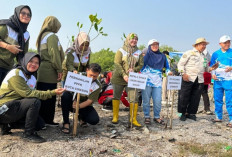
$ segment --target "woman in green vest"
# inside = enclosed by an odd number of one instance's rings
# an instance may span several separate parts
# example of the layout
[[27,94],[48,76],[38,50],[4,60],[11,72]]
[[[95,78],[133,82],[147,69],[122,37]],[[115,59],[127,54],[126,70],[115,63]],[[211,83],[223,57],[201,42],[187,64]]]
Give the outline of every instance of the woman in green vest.
[[[38,71],[37,84],[37,89],[42,90],[52,90],[56,88],[57,86],[57,82],[61,81],[62,75],[62,63],[64,59],[64,53],[62,47],[56,34],[59,30],[61,26],[61,24],[57,18],[53,16],[48,16],[44,21],[40,32],[37,39],[36,45],[39,53],[41,57],[41,63],[40,67]],[[55,105],[56,101],[56,97],[54,95],[52,98],[42,102],[41,104],[40,115],[44,120],[46,124],[58,126],[58,123],[54,123]]]
[[30,36],[28,30],[27,32],[27,28],[31,19],[32,13],[30,7],[26,5],[22,5],[15,8],[14,15],[12,15],[9,19],[1,20],[0,21],[0,86],[2,82],[7,73],[13,66],[14,62],[14,58],[16,57],[17,61],[19,61],[23,58],[24,54],[24,53],[28,51],[29,40]]
[[27,52],[22,60],[21,65],[16,67],[16,68],[11,70],[6,76],[2,83],[0,90],[0,130],[2,135],[10,134],[11,129],[8,124],[16,122],[25,117],[25,127],[24,138],[29,141],[38,143],[41,142],[45,142],[45,139],[39,136],[35,131],[35,127],[38,116],[41,103],[40,99],[45,100],[57,94],[62,94],[65,89],[61,88],[53,90],[41,91],[35,89],[36,83],[36,78],[33,76],[39,68],[41,62],[40,57],[38,54],[31,52]]
[[66,57],[64,61],[63,60],[62,69],[63,74],[62,77],[62,83],[64,86],[64,84],[67,74],[68,71],[76,73],[81,72],[86,72],[90,60],[91,48],[89,47],[90,43],[90,37],[84,32],[80,32],[74,42],[73,46],[68,48],[66,51]]
[[[119,49],[116,54],[114,59],[115,67],[111,81],[113,85],[114,94],[113,105],[113,118],[112,123],[118,123],[118,118],[119,110],[120,98],[125,87],[127,92],[130,104],[130,121],[132,121],[133,125],[136,126],[140,127],[141,126],[137,121],[136,117],[137,117],[138,104],[138,100],[137,91],[135,96],[134,93],[135,89],[127,87],[128,82],[129,72],[139,72],[143,66],[143,57],[142,53],[138,48],[137,46],[138,38],[137,34],[133,33],[130,33],[127,37],[122,48]],[[132,114],[133,102],[135,102],[133,114],[133,117]]]

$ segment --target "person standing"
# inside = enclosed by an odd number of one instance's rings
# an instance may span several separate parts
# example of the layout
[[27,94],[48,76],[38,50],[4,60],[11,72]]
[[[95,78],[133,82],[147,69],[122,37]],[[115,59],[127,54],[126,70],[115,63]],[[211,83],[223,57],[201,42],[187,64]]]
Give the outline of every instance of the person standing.
[[[46,91],[47,90],[51,90],[56,89],[57,85],[57,81],[58,82],[61,80],[62,76],[62,63],[64,59],[64,53],[62,47],[56,34],[59,30],[61,26],[61,24],[57,18],[53,16],[49,16],[45,18],[45,19],[40,32],[37,39],[36,44],[39,53],[41,57],[41,65],[38,71],[37,82],[37,89]],[[44,120],[46,124],[58,126],[58,123],[54,123],[55,108],[56,96],[54,96],[51,98],[41,102],[40,115]]]
[[21,5],[17,7],[16,7],[14,11],[14,15],[12,15],[9,19],[1,20],[0,21],[0,86],[8,71],[13,68],[14,63],[14,59],[15,57],[19,64],[20,64],[20,60],[23,58],[24,54],[28,51],[29,41],[30,36],[28,30],[27,32],[27,28],[31,19],[32,13],[30,7],[26,5]]
[[181,89],[179,92],[178,99],[178,112],[182,114],[180,118],[181,121],[185,121],[187,117],[188,118],[196,121],[196,115],[198,108],[203,87],[204,80],[203,75],[204,72],[208,70],[208,64],[207,57],[202,53],[205,49],[209,42],[207,42],[205,38],[198,38],[193,46],[194,48],[185,52],[180,59],[178,63],[178,70],[182,76],[182,80]]
[[[114,97],[113,102],[113,116],[112,123],[118,123],[119,108],[121,95],[125,87],[128,94],[130,105],[130,121],[132,121],[133,125],[138,127],[142,126],[138,122],[136,118],[137,117],[138,103],[138,98],[137,91],[135,94],[135,89],[133,88],[127,88],[128,80],[129,76],[129,72],[139,72],[143,66],[143,57],[142,53],[138,48],[137,46],[138,38],[137,34],[133,33],[130,33],[126,38],[123,47],[118,50],[116,54],[114,59],[115,67],[111,81],[113,85],[113,89],[114,93],[113,92]],[[133,103],[135,100],[134,111],[133,110]],[[133,112],[133,117],[132,114],[132,110]]]
[[148,75],[148,77],[146,87],[142,92],[143,105],[143,109],[145,120],[145,124],[151,124],[150,115],[150,100],[152,96],[153,102],[154,122],[161,124],[164,124],[164,121],[160,118],[161,104],[162,84],[162,80],[163,68],[165,68],[168,75],[172,74],[169,69],[169,64],[165,54],[161,53],[159,49],[159,41],[155,39],[151,39],[148,43],[148,49],[146,54],[144,57],[144,66],[142,70],[141,71],[142,74]]
[[[204,113],[208,115],[211,115],[212,113],[212,111],[210,109],[210,103],[208,94],[208,90],[209,86],[211,83],[211,73],[207,72],[205,72],[203,73],[204,81],[204,86],[202,92],[202,94],[201,94],[203,98],[204,106],[203,114]],[[211,60],[211,56],[207,50],[202,52],[205,53],[203,54],[207,57],[207,61],[210,61]],[[210,64],[210,62],[206,63],[209,64]]]
[[219,65],[217,69],[212,71],[212,77],[214,80],[214,93],[215,107],[215,111],[216,119],[212,120],[215,122],[222,122],[223,116],[223,96],[225,91],[226,103],[226,107],[229,117],[229,122],[227,125],[228,127],[232,127],[232,76],[232,49],[230,48],[231,40],[229,36],[225,35],[221,37],[219,41],[219,46],[220,44],[221,48],[213,53],[211,60],[210,65],[212,68],[215,64]]

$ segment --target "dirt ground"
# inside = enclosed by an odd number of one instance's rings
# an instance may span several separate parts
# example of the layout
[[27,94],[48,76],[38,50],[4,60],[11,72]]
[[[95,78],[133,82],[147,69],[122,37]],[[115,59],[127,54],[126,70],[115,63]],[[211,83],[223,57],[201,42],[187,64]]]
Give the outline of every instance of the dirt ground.
[[[167,157],[172,156],[176,157],[181,156],[230,156],[232,143],[231,139],[232,137],[231,128],[226,127],[228,116],[224,108],[224,121],[218,124],[211,122],[211,119],[215,118],[214,115],[197,114],[197,121],[195,121],[188,119],[184,122],[180,121],[176,109],[176,103],[174,104],[173,121],[173,127],[166,129],[161,125],[154,122],[147,127],[144,123],[142,108],[140,107],[137,120],[144,126],[139,129],[134,128],[131,130],[128,126],[128,111],[126,111],[124,106],[120,105],[119,120],[119,124],[115,125],[111,124],[112,113],[101,110],[102,105],[95,104],[94,106],[100,117],[100,123],[95,126],[89,126],[85,128],[78,126],[78,133],[77,137],[73,137],[72,134],[68,135],[64,134],[60,131],[60,127],[47,127],[47,130],[39,131],[38,134],[47,139],[47,142],[39,144],[31,143],[25,141],[21,138],[23,131],[22,129],[12,130],[14,134],[10,135],[0,136],[0,157],[9,156],[31,156],[39,157],[43,156],[48,157],[58,156],[63,157],[67,156],[96,157],[113,157],[117,156],[122,157]],[[62,123],[62,116],[61,109],[57,107],[56,111],[55,122]],[[161,114],[166,122],[167,107],[163,106]],[[199,110],[203,110],[203,104],[201,101]],[[214,103],[211,101],[211,110],[213,110]],[[151,106],[151,115],[153,115],[152,108]],[[69,118],[72,119],[72,114]],[[169,106],[169,112],[171,109]]]

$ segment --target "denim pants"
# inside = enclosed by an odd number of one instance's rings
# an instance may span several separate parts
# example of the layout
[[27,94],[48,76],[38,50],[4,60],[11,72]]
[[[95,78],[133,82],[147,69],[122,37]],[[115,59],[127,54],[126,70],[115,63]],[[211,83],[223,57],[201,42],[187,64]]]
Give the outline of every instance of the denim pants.
[[153,102],[153,106],[154,118],[160,118],[161,104],[161,97],[162,91],[161,87],[154,87],[146,86],[145,90],[142,90],[143,109],[145,119],[146,118],[150,118],[150,100],[152,96]]

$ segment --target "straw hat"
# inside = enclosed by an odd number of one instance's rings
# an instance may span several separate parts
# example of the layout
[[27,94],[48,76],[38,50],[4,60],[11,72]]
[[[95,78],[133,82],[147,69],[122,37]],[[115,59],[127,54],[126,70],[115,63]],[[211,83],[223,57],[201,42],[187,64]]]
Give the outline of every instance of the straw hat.
[[208,46],[209,42],[206,41],[206,39],[201,37],[201,38],[196,39],[196,40],[195,44],[191,45],[194,47],[198,44],[200,43],[204,43],[203,42],[207,44]]

